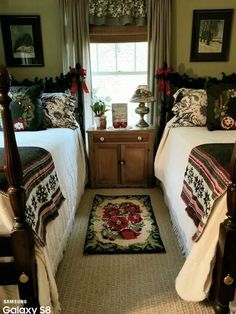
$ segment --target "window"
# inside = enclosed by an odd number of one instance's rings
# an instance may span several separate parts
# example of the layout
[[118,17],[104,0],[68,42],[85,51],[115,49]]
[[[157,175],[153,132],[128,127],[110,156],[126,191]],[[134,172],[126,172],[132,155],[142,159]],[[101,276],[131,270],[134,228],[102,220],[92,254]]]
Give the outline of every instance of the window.
[[[134,112],[138,104],[134,103],[129,103],[129,101],[138,85],[147,84],[147,42],[140,42],[136,43],[130,42],[128,43],[91,43],[90,46],[91,60],[92,76],[93,96],[105,99],[110,105],[113,103],[128,103],[128,124],[133,125],[138,122],[140,117]],[[111,115],[111,109],[107,114],[108,122],[108,126],[112,124]]]

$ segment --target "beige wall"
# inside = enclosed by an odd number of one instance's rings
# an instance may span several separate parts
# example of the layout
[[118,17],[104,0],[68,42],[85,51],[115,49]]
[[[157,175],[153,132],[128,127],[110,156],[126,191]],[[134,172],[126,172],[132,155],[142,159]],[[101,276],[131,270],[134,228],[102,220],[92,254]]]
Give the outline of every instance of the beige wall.
[[[172,60],[171,65],[173,69],[181,72],[196,76],[214,76],[219,77],[222,71],[228,74],[236,71],[236,17],[233,18],[233,23],[230,46],[229,61],[225,62],[190,62],[191,35],[192,31],[192,18],[194,9],[202,9],[235,8],[234,16],[236,13],[236,0],[173,0],[173,20],[172,43]],[[28,68],[22,67],[17,67],[9,68],[12,75],[19,80],[26,78],[43,77],[54,77],[58,75],[62,72],[60,28],[59,17],[59,9],[58,0],[0,0],[0,14],[17,14],[21,15],[28,14],[38,14],[41,18],[41,22],[43,47],[45,67],[32,67]],[[0,63],[4,63],[5,61],[1,35],[0,31]]]
[[[221,72],[225,72],[227,74],[231,74],[232,72],[236,72],[236,10],[236,0],[174,0],[173,20],[172,41],[172,66],[174,70],[196,76],[208,76],[221,77]],[[190,62],[190,53],[191,43],[192,25],[193,9],[231,9],[235,9],[232,28],[229,56],[229,60],[224,62]]]
[[[58,75],[62,72],[61,49],[61,45],[59,17],[59,9],[58,0],[0,0],[0,14],[33,15],[40,15],[44,58],[44,67],[9,67],[10,74],[19,80],[26,78],[31,79],[35,77],[43,78],[46,77],[54,77]],[[0,63],[5,65],[5,60],[2,39],[2,34],[0,31]]]

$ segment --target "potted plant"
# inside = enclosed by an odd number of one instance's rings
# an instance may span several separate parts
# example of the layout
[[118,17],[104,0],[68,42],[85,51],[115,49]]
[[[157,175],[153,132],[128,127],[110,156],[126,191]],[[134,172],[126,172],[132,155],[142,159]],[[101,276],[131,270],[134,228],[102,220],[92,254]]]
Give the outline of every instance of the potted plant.
[[100,124],[101,120],[104,121],[103,126],[103,128],[106,128],[106,119],[104,115],[109,109],[109,107],[105,102],[104,100],[98,99],[90,106],[91,108],[94,113],[95,122],[97,127],[100,127]]

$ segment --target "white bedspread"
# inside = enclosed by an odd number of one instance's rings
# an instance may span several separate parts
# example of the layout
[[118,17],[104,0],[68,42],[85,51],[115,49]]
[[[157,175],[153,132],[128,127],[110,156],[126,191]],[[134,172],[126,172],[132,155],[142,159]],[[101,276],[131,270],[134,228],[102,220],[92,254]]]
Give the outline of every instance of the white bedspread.
[[[84,149],[83,143],[79,129],[75,130],[61,128],[53,129],[53,128],[42,131],[32,132],[15,132],[17,142],[18,146],[31,146],[42,147],[51,153],[57,173],[61,190],[65,200],[62,206],[59,210],[59,216],[47,225],[46,247],[43,248],[38,245],[36,247],[36,260],[38,268],[38,278],[40,305],[52,305],[55,314],[58,312],[59,306],[57,291],[54,276],[59,263],[63,256],[63,252],[66,246],[67,240],[71,230],[75,213],[84,190],[86,178],[86,167]],[[9,215],[6,215],[7,201],[3,196],[0,201],[0,232],[10,232],[12,226]],[[1,287],[0,294],[2,299],[12,299],[12,289],[5,289]],[[0,132],[0,147],[3,147],[3,139],[2,132]]]
[[161,181],[164,191],[165,199],[170,212],[172,222],[176,231],[184,253],[187,257],[185,262],[176,280],[176,289],[179,295],[184,299],[188,301],[200,301],[206,298],[210,287],[212,266],[214,264],[214,260],[219,228],[219,224],[225,219],[226,207],[226,195],[222,196],[216,203],[207,227],[199,241],[195,244],[191,239],[196,227],[185,211],[185,205],[180,196],[183,184],[184,173],[187,163],[189,154],[192,148],[198,145],[209,143],[234,143],[236,139],[236,131],[208,131],[206,127],[191,127],[169,128],[173,120],[168,123],[165,129],[162,139],[155,158],[155,176]]

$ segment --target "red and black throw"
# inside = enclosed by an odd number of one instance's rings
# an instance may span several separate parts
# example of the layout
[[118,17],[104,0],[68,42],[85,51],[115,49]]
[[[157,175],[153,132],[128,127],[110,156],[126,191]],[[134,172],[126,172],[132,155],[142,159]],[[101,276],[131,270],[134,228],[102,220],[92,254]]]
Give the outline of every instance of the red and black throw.
[[[23,171],[23,180],[22,184],[26,191],[26,208],[25,217],[27,222],[30,226],[41,243],[43,245],[45,245],[46,235],[46,227],[47,223],[57,217],[59,209],[64,200],[59,184],[57,175],[51,154],[43,148],[35,147],[18,147]],[[0,175],[0,190],[7,190],[7,181],[3,171]],[[3,170],[3,148],[0,148],[0,166]]]
[[197,229],[192,238],[196,242],[198,241],[205,227],[210,216],[215,201],[222,195],[223,195],[231,181],[228,169],[234,145],[235,144],[221,143],[219,144],[205,144],[193,148],[190,154],[184,176],[184,181],[181,196],[186,205],[186,210],[188,214],[193,220],[197,228]]

